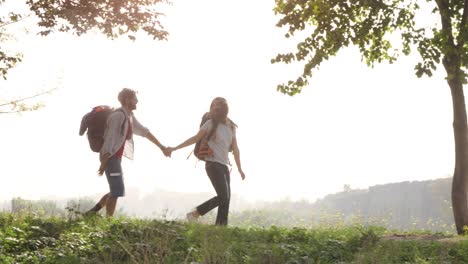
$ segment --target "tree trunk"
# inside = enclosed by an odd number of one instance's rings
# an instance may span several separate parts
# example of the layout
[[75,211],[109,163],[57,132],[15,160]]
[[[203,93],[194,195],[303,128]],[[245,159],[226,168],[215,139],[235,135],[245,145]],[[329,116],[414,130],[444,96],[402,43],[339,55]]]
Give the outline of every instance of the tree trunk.
[[445,58],[443,62],[448,75],[448,83],[450,87],[452,97],[453,109],[453,123],[455,147],[455,167],[452,184],[452,205],[457,234],[463,234],[463,228],[468,225],[468,197],[467,193],[468,187],[468,131],[466,107],[462,81],[459,64],[452,60]]

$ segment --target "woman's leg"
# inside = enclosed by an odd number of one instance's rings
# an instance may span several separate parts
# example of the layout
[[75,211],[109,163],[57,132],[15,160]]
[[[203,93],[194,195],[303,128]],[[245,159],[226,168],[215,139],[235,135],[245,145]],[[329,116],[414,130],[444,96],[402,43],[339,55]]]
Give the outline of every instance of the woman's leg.
[[218,211],[216,223],[218,225],[226,225],[228,216],[230,197],[230,182],[229,171],[226,166],[218,163],[212,162],[206,162],[205,168],[208,176],[217,194],[218,195],[205,202],[197,207],[197,211],[200,215],[204,215],[213,209],[218,206]]
[[[222,179],[224,179],[224,182],[223,186],[225,187],[226,193],[224,197],[220,199],[220,203],[219,203],[216,221],[216,225],[227,225],[228,223],[228,218],[230,202],[231,193],[230,186],[230,176],[228,168],[226,166],[222,166],[224,167],[224,171]],[[218,196],[220,196],[219,194],[218,192]]]

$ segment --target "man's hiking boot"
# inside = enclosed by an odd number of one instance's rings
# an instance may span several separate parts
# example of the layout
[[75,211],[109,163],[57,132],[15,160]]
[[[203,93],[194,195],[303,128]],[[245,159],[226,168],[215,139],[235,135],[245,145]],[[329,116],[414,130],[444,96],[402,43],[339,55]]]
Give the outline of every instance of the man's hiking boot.
[[84,213],[83,212],[83,217],[97,217],[102,216],[97,212],[99,211],[88,210],[90,211],[88,211]]
[[198,215],[196,211],[192,211],[186,214],[186,218],[188,222],[198,222],[199,215]]

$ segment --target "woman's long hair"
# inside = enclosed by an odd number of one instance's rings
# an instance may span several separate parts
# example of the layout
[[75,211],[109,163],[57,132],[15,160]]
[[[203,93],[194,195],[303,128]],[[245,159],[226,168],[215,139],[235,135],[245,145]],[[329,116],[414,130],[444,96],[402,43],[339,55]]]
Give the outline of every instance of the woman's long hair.
[[[222,97],[216,97],[211,101],[209,116],[213,123],[212,129],[209,131],[207,139],[209,140],[216,130],[219,123],[229,123],[231,124],[228,124],[234,128],[238,126],[231,120],[228,117],[229,108],[226,99]],[[215,103],[219,102],[219,100],[223,102],[220,107],[215,108]]]
[[[210,107],[210,117],[215,121],[221,122],[225,122],[227,119],[229,108],[226,99],[221,97],[217,97],[212,100]],[[217,102],[219,107],[214,107]]]

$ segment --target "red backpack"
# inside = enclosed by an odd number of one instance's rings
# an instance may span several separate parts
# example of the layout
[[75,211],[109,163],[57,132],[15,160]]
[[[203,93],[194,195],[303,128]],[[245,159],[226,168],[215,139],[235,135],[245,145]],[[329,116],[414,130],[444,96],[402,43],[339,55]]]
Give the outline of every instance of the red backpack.
[[[213,150],[209,147],[208,143],[209,139],[214,132],[216,128],[214,124],[212,129],[209,131],[208,136],[206,136],[202,139],[197,142],[196,143],[193,152],[196,157],[200,160],[204,160],[208,157],[213,155]],[[209,113],[209,111],[202,116],[202,119],[199,127],[201,128],[206,122],[206,121],[210,120]]]
[[[107,119],[111,113],[115,111],[120,111],[114,109],[109,106],[105,105],[101,105],[95,107],[88,113],[84,115],[81,121],[79,132],[79,135],[82,136],[87,130],[87,136],[91,150],[95,152],[99,152],[103,145],[104,141],[104,134],[107,124]],[[122,130],[125,123],[123,121]]]
[[[213,154],[213,150],[209,147],[208,142],[215,132],[219,123],[217,122],[213,122],[213,125],[211,129],[206,136],[197,142],[196,143],[193,152],[196,157],[200,160],[204,160],[208,157],[212,156]],[[207,121],[211,119],[209,115],[209,112],[206,112],[202,117],[202,119],[199,127],[201,128]],[[231,123],[233,127],[236,126],[234,122],[231,121],[233,120],[228,119]],[[231,145],[230,151],[232,151],[232,147]]]

